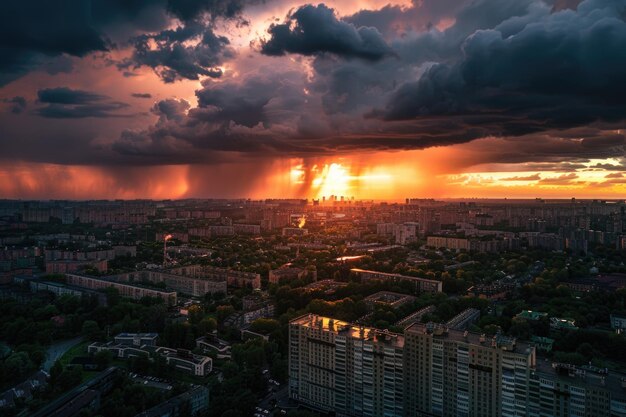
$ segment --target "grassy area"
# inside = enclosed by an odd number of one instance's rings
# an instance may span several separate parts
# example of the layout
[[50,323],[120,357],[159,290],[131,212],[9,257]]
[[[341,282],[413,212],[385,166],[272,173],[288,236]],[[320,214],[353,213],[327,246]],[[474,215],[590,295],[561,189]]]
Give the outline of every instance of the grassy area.
[[70,363],[75,357],[82,356],[87,356],[87,347],[91,342],[87,341],[83,341],[69,349],[59,360],[64,367],[70,364]]

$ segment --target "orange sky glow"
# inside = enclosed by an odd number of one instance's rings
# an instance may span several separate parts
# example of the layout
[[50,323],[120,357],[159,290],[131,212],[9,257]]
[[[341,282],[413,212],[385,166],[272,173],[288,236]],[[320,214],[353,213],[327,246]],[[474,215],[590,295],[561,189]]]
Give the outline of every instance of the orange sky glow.
[[[489,165],[479,165],[468,168],[455,166],[464,153],[462,145],[414,151],[370,153],[336,157],[323,157],[310,161],[300,158],[280,159],[259,165],[258,161],[237,162],[215,166],[174,165],[131,168],[121,172],[103,167],[33,163],[14,163],[0,167],[0,194],[5,198],[91,199],[96,198],[121,199],[148,198],[157,199],[207,197],[255,198],[286,197],[313,199],[333,196],[349,198],[400,201],[407,197],[464,198],[539,198],[620,198],[626,195],[626,179],[621,174],[592,169],[569,172],[549,172],[518,170],[513,163],[504,170],[495,171]],[[219,187],[216,178],[241,176],[239,186]],[[599,162],[612,163],[609,159],[588,162],[589,167]]]
[[[574,30],[584,23],[594,23],[584,10],[554,10],[543,3],[502,16],[497,22],[473,25],[463,19],[482,17],[480,2],[445,0],[347,0],[327,2],[338,25],[354,35],[361,25],[374,26],[385,49],[380,57],[354,55],[322,43],[317,52],[280,50],[268,54],[259,48],[272,37],[271,27],[285,21],[294,26],[293,13],[308,3],[294,0],[278,0],[270,2],[251,2],[240,19],[216,19],[209,29],[229,40],[211,65],[222,73],[214,77],[201,72],[166,81],[159,72],[169,66],[121,65],[136,52],[130,37],[186,28],[186,22],[170,14],[161,26],[150,29],[112,25],[103,30],[118,45],[105,52],[97,48],[78,56],[63,50],[44,58],[64,59],[69,70],[35,67],[0,83],[0,198],[33,199],[303,198],[316,199],[333,196],[366,200],[402,201],[406,198],[624,198],[626,194],[626,138],[622,120],[610,123],[623,109],[623,94],[616,94],[613,85],[600,90],[596,84],[612,78],[600,71],[614,68],[621,75],[623,61],[612,62],[607,51],[607,65],[590,65],[585,69],[599,71],[600,76],[572,80],[571,85],[597,80],[574,101],[568,88],[560,100],[552,89],[531,99],[543,106],[529,112],[517,101],[522,94],[513,87],[531,82],[537,74],[520,72],[520,83],[496,76],[490,88],[502,87],[498,100],[509,98],[512,102],[493,109],[476,97],[461,97],[450,111],[441,91],[413,93],[416,81],[426,77],[433,66],[467,68],[465,45],[472,41],[479,52],[481,35],[520,25],[528,19],[528,33],[545,27],[551,35],[553,20],[573,19],[569,29],[581,43],[589,30]],[[59,90],[90,97],[73,103],[42,99],[41,92]],[[516,36],[507,33],[497,38],[514,54],[534,50],[517,46],[546,36],[520,36],[519,43],[505,43]],[[566,105],[586,102],[590,90],[607,95],[604,112],[588,115],[602,107],[593,100],[588,108]],[[489,64],[476,68],[497,68],[498,54],[487,47],[473,58],[490,58]],[[402,111],[393,111],[405,90],[416,96]],[[366,10],[378,17],[356,24],[354,16]],[[196,35],[178,46],[200,46],[204,38]],[[497,73],[514,74],[505,59]],[[560,52],[565,40],[544,56]],[[461,118],[456,108],[470,103]],[[423,107],[427,110],[415,114],[405,111]],[[538,88],[550,83],[539,77]],[[562,106],[564,115],[551,115]],[[452,81],[448,92],[455,92],[456,84]],[[158,48],[153,38],[150,53]],[[15,108],[17,97],[25,104]]]

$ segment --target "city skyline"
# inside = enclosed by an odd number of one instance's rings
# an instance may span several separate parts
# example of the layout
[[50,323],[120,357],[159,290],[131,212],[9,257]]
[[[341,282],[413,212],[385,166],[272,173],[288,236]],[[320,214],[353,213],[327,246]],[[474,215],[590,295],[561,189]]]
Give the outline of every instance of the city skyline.
[[625,89],[621,80],[626,70],[626,2],[619,0],[364,0],[312,2],[288,0],[110,2],[94,0],[56,5],[33,1],[5,2],[0,6],[0,47],[4,57],[0,64],[0,195],[7,198],[36,199],[161,198],[318,198],[329,195],[395,201],[410,197],[459,198],[618,198],[626,192]]

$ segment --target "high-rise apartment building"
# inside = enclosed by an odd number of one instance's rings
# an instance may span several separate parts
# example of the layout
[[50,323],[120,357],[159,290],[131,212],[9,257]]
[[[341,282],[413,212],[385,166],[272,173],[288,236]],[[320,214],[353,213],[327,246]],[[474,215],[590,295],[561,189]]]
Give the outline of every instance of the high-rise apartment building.
[[385,417],[400,416],[404,414],[402,407],[404,403],[402,373],[404,336],[372,328],[354,325],[341,321],[315,315],[305,315],[290,322],[289,335],[290,350],[289,357],[289,396],[310,408],[325,412],[334,412],[339,416],[358,416]]
[[501,336],[489,338],[473,333],[449,329],[443,325],[414,323],[405,330],[405,406],[406,416],[527,416],[528,388],[531,370],[536,364],[535,349],[528,345],[516,343],[514,339]]
[[480,417],[626,417],[626,376],[590,366],[575,367],[538,358],[533,346],[502,335],[488,336],[454,329],[442,324],[412,324],[400,335],[314,315],[305,315],[293,320],[289,329],[289,396],[307,407],[339,416]]

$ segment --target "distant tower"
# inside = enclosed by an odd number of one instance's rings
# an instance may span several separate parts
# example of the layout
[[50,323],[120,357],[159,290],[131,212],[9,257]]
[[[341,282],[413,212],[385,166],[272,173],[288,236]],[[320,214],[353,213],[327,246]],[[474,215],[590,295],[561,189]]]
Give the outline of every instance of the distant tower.
[[172,234],[168,234],[164,236],[163,257],[163,268],[165,268],[167,264],[167,241],[172,238]]

